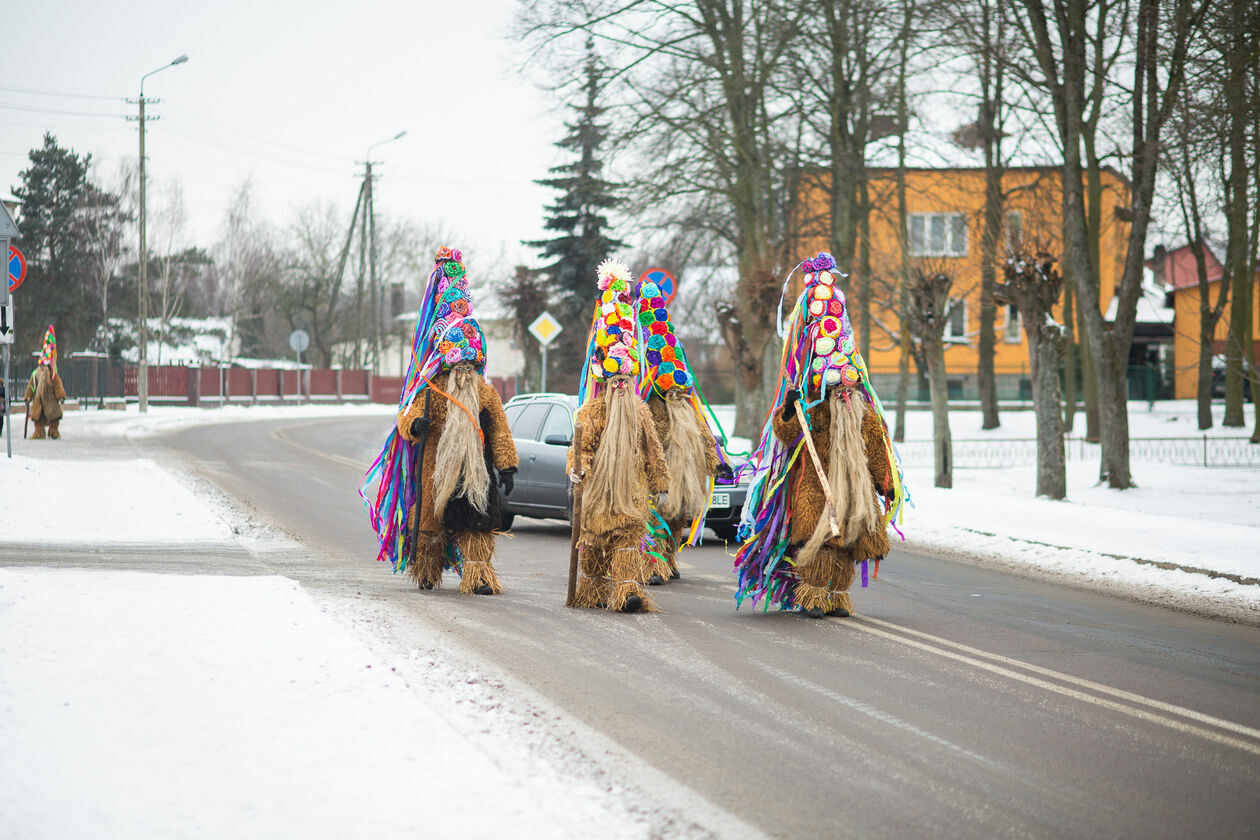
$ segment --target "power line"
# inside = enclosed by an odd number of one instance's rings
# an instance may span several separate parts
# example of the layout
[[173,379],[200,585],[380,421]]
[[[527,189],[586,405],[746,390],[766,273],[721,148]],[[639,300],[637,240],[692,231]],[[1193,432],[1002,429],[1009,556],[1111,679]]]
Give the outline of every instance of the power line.
[[28,112],[81,116],[101,117],[113,119],[118,119],[122,117],[122,114],[109,114],[97,112],[67,111],[68,110],[49,109],[16,105],[5,103],[0,103],[0,109],[12,110]]
[[111,101],[121,101],[124,97],[72,93],[68,92],[43,90],[11,86],[0,85],[0,90],[24,94],[96,100]]
[[203,146],[216,150],[223,154],[251,161],[264,161],[287,167],[325,174],[344,175],[354,175],[348,166],[344,170],[318,166],[279,157],[259,151],[243,149],[188,134],[171,128],[168,123],[165,132],[185,142]]
[[117,131],[121,130],[130,131],[132,127],[121,125],[81,124],[77,125],[54,123],[32,123],[5,121],[4,127],[17,127],[34,128],[46,130],[54,129],[65,130],[76,130],[96,132],[103,131]]
[[344,163],[351,158],[347,155],[336,155],[323,152],[318,152],[278,143],[225,125],[190,109],[173,104],[168,104],[169,109],[210,127],[211,131],[215,131],[227,135],[235,135],[254,144],[270,146],[280,151]]

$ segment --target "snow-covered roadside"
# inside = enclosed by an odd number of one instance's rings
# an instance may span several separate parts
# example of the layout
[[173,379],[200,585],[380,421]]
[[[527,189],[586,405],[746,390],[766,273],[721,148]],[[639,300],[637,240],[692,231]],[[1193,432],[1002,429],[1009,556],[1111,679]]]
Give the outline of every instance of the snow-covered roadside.
[[284,419],[316,419],[334,417],[389,417],[396,414],[396,406],[370,403],[315,403],[249,406],[237,405],[209,408],[198,408],[178,406],[151,406],[149,411],[141,414],[135,404],[129,404],[125,410],[86,410],[67,414],[62,424],[63,437],[70,439],[95,438],[139,438],[202,425]]
[[292,581],[277,577],[180,576],[118,571],[0,568],[0,788],[5,818],[0,834],[23,838],[253,836],[591,837],[704,836],[708,833],[685,819],[672,823],[607,775],[583,775],[532,748],[548,722],[505,717],[491,686],[466,673],[457,681],[433,650],[404,659],[374,650]]
[[150,459],[111,460],[55,459],[16,455],[11,459],[0,459],[4,467],[4,521],[0,528],[0,543],[44,543],[52,540],[69,546],[85,544],[99,545],[140,543],[173,544],[232,540],[234,530],[191,492]]

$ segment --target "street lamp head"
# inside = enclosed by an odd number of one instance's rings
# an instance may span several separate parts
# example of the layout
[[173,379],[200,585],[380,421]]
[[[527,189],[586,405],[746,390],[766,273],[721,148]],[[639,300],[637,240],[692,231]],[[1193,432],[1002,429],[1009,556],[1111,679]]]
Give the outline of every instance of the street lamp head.
[[189,57],[185,54],[180,56],[168,64],[147,73],[142,76],[140,86],[141,96],[143,96],[144,87],[144,83],[147,77],[155,74],[170,67],[179,65],[188,61]]
[[398,133],[393,139],[395,140],[400,139],[407,134],[407,130],[403,130]]

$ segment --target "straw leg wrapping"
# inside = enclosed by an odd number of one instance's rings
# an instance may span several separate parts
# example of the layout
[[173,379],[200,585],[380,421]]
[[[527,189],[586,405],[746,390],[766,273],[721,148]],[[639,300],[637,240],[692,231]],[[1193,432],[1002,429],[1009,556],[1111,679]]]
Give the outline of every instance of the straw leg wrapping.
[[855,579],[856,565],[847,552],[836,546],[827,545],[820,549],[814,559],[797,570],[800,578],[794,589],[794,603],[802,609],[807,610],[817,607],[827,612],[840,608],[853,612],[853,607],[848,591]]
[[452,541],[456,543],[463,557],[463,567],[459,590],[464,594],[474,594],[477,588],[483,585],[489,585],[496,596],[504,591],[492,563],[495,549],[496,535],[493,531],[461,531],[450,534]]

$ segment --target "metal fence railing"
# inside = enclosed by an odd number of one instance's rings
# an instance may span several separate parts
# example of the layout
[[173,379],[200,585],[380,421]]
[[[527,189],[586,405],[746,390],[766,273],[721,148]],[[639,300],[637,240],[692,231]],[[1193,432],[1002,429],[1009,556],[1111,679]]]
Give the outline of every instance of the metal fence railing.
[[[96,357],[77,358],[69,357],[58,360],[58,372],[67,394],[67,398],[89,404],[106,399],[123,398],[124,363]],[[37,359],[24,358],[11,363],[8,387],[11,403],[22,404],[26,385],[37,364]]]
[[[1137,462],[1192,466],[1260,468],[1260,444],[1252,444],[1247,437],[1225,437],[1200,436],[1169,438],[1129,438],[1130,460]],[[992,469],[1035,465],[1037,461],[1037,440],[1032,438],[986,440],[953,439],[951,452],[954,469]],[[904,466],[929,468],[934,462],[934,446],[932,440],[911,440],[897,444]],[[1067,437],[1065,441],[1065,456],[1068,461],[1096,461],[1100,455],[1100,445],[1078,437]]]

